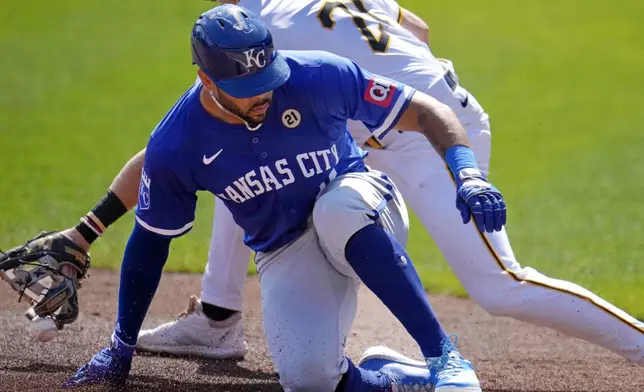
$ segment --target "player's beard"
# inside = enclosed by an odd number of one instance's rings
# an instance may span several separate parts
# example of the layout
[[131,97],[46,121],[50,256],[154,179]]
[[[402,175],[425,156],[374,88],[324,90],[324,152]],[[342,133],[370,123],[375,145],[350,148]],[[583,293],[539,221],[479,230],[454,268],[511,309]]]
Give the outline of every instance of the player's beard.
[[229,111],[233,114],[237,116],[246,122],[250,128],[254,128],[261,124],[265,120],[268,110],[258,116],[252,115],[249,113],[256,108],[265,104],[272,104],[272,98],[267,98],[259,101],[249,108],[246,112],[242,112],[242,110],[231,101],[227,100],[221,93],[218,99],[219,104]]

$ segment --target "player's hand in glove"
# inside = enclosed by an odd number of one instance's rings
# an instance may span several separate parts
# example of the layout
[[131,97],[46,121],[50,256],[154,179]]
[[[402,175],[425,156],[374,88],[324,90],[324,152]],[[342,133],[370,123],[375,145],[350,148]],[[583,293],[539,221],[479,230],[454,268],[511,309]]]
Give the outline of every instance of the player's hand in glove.
[[90,361],[84,365],[69,379],[61,386],[64,388],[72,388],[98,384],[116,388],[123,387],[129,374],[135,346],[130,346],[126,345],[113,335],[111,343],[109,347],[104,348],[94,355]]
[[53,319],[58,329],[62,329],[64,324],[69,324],[75,321],[78,315],[78,303],[77,296],[78,280],[84,278],[90,266],[90,257],[88,253],[67,237],[58,232],[42,232],[24,244],[4,252],[0,253],[0,276],[10,284],[20,295],[19,300],[26,294],[32,301],[32,306],[27,313],[29,319],[38,316],[42,318],[49,317]]
[[488,182],[484,174],[478,169],[476,159],[473,152],[469,147],[462,145],[455,145],[447,150],[445,154],[445,160],[451,172],[456,183],[457,193],[456,206],[460,212],[464,224],[468,223],[472,217],[479,231],[491,233],[495,231],[501,231],[506,222],[506,205],[498,189]]
[[457,186],[457,196],[456,205],[460,212],[464,223],[468,223],[472,216],[479,231],[491,233],[495,231],[500,231],[506,222],[506,206],[502,196],[498,189],[488,182],[485,176],[477,169],[466,168],[460,171],[455,179]]

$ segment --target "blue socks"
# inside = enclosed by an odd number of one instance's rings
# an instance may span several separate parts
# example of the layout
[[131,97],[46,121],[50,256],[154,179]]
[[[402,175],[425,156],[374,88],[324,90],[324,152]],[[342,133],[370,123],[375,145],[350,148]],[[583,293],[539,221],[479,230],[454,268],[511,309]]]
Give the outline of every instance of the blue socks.
[[160,281],[163,267],[168,257],[171,239],[162,237],[146,230],[136,224],[127,243],[121,269],[117,323],[114,336],[127,345],[135,346],[141,326]]
[[336,392],[390,392],[392,389],[392,380],[386,375],[380,372],[369,370],[367,370],[357,367],[347,358],[349,365],[347,372],[343,376],[335,391]]
[[419,345],[424,357],[438,357],[442,354],[441,347],[441,341],[448,336],[441,326],[430,304],[419,277],[410,258],[401,244],[380,226],[376,224],[370,224],[353,235],[345,247],[345,256],[351,266],[363,282],[387,307],[402,324]]

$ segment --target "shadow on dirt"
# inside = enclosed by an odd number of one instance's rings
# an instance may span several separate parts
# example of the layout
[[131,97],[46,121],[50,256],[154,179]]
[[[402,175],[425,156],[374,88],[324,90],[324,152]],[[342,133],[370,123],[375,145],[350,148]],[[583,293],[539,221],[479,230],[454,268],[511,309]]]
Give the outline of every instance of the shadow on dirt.
[[[201,359],[193,361],[198,365],[196,373],[208,379],[200,382],[177,380],[156,376],[132,375],[128,380],[126,387],[117,391],[132,392],[170,391],[183,392],[210,392],[214,391],[241,392],[278,392],[282,391],[276,374],[248,369],[242,366],[243,362],[238,362],[227,360],[206,360]],[[58,384],[77,370],[76,366],[34,362],[9,364],[5,363],[0,368],[0,373],[6,371],[14,373],[18,378],[9,385],[2,383],[2,391],[25,392],[24,386],[19,380],[23,375],[34,374],[41,374],[42,389],[37,389],[48,392],[58,390]],[[72,390],[76,392],[90,392],[115,391],[115,389],[102,386],[91,386]],[[485,388],[484,392],[526,392],[526,389]],[[566,390],[535,389],[530,392],[570,392]]]
[[[525,389],[521,390],[515,389],[483,389],[484,392],[527,392]],[[571,392],[570,390],[561,390],[541,389],[535,389],[528,392]],[[583,391],[577,390],[573,390],[576,392],[581,392]],[[590,392],[592,391],[587,391]]]
[[69,365],[59,365],[47,363],[39,363],[31,362],[25,365],[3,366],[0,369],[12,372],[23,373],[56,373],[71,374],[75,373],[78,367]]
[[[156,376],[131,375],[125,387],[117,391],[145,392],[158,391],[197,392],[228,391],[233,392],[278,392],[282,390],[278,383],[277,375],[260,371],[256,371],[240,366],[238,362],[226,360],[194,360],[198,365],[197,373],[212,379],[205,382],[195,382],[174,380]],[[48,379],[49,385],[48,390],[57,390],[58,385],[51,385],[52,381],[57,384],[76,372],[78,366],[33,362],[20,363],[1,366],[0,370],[21,374],[42,374],[44,379]],[[115,391],[115,389],[102,386],[94,386],[73,389],[78,392],[89,391]],[[21,391],[20,385],[3,385],[2,391]],[[48,383],[43,379],[44,384]]]
[[277,374],[253,370],[240,366],[238,362],[228,360],[224,360],[214,361],[216,360],[206,361],[200,360],[195,362],[197,362],[199,366],[197,373],[208,376],[225,376],[258,380],[271,380],[277,382],[278,378]]

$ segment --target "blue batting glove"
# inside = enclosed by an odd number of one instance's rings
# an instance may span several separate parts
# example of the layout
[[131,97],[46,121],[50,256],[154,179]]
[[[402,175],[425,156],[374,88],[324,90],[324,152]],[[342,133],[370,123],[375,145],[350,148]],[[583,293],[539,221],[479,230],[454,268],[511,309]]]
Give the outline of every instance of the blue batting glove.
[[506,206],[502,196],[498,189],[488,182],[485,176],[478,169],[466,168],[459,171],[455,177],[457,188],[457,195],[456,206],[460,211],[464,224],[468,223],[472,216],[479,231],[491,233],[495,231],[501,231],[506,222]]
[[123,387],[129,374],[133,354],[136,347],[126,345],[113,335],[110,346],[99,351],[88,363],[84,365],[68,380],[61,386],[64,388],[72,388],[81,387],[89,385],[105,385],[114,388]]

